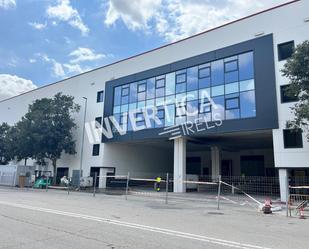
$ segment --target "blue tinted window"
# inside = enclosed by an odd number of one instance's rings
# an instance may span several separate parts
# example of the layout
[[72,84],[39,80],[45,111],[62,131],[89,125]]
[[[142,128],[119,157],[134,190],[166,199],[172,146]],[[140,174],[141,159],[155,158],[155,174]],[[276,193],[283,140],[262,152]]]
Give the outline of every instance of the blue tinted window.
[[114,106],[121,105],[121,87],[116,87],[114,91]]
[[170,95],[175,93],[175,73],[169,73],[171,74],[167,74],[166,77],[166,95]]
[[151,79],[147,79],[147,99],[150,99],[155,98],[155,78],[149,78]]
[[130,93],[129,102],[132,103],[137,102],[137,83],[131,83],[130,86]]
[[224,84],[224,71],[223,60],[219,60],[211,63],[211,72],[212,84],[213,86],[218,85]]
[[161,97],[165,96],[165,88],[163,87],[164,88],[160,88],[156,89],[156,97]]
[[237,81],[236,83],[226,84],[225,87],[225,94],[228,94],[235,93],[239,92],[239,84]]
[[238,70],[238,64],[237,60],[235,60],[233,61],[225,62],[225,72],[227,72],[225,73],[234,71]]
[[129,96],[128,95],[126,96],[121,97],[121,104],[123,105],[124,104],[128,104],[129,102]]
[[157,117],[160,119],[164,119],[165,115],[164,109],[162,108],[161,108],[157,110]]
[[225,118],[226,120],[239,119],[240,117],[240,110],[238,109],[232,109],[230,110],[226,110],[226,114],[225,112],[226,118]]
[[254,80],[253,79],[251,80],[241,81],[240,84],[240,91],[243,91],[254,90],[255,88]]
[[225,101],[225,106],[226,110],[234,109],[238,109],[239,107],[239,98],[237,97],[233,97],[235,98],[230,98],[225,100],[226,102]]
[[147,91],[146,90],[146,83],[139,83],[138,86],[138,93],[143,92]]
[[210,87],[211,82],[211,78],[202,78],[204,79],[199,79],[199,86],[200,90],[202,88]]
[[160,79],[156,81],[156,88],[161,88],[165,86],[165,79]]
[[230,83],[238,81],[238,71],[232,71],[234,72],[225,73],[225,83]]
[[122,90],[121,95],[124,96],[128,96],[129,94],[129,87],[127,86],[128,87],[123,87]]
[[241,118],[255,117],[256,115],[255,95],[255,92],[253,91],[248,91],[246,92],[241,92],[240,95],[240,104],[241,114]]
[[239,79],[240,81],[254,78],[254,71],[253,66],[254,68],[253,61],[253,52],[249,52],[249,53],[239,55]]
[[210,71],[211,73],[210,67],[206,67],[204,68],[200,68],[199,71],[199,76],[200,80],[202,78],[210,77]]
[[219,96],[221,97],[213,97],[213,103],[214,103],[212,107],[212,120],[215,120],[220,119],[224,120],[225,116],[225,111],[224,104],[225,106],[224,96]]
[[176,84],[176,93],[181,93],[186,91],[186,83],[181,83],[179,84],[180,83]]
[[186,73],[183,73],[176,75],[176,83],[179,83],[186,82]]
[[224,85],[219,85],[221,86],[212,87],[211,91],[212,95],[213,96],[217,96],[224,95]]
[[198,98],[198,91],[196,90],[197,91],[192,91],[187,93],[187,100],[189,101],[193,100],[197,100]]
[[139,92],[138,95],[138,101],[144,101],[146,98],[146,92]]
[[171,105],[167,105],[167,109],[165,117],[165,126],[170,126],[174,125],[175,121],[175,105],[173,104]]
[[203,101],[205,102],[201,102],[199,108],[200,113],[210,113],[211,111],[211,103],[207,101]]
[[198,89],[198,67],[194,67],[187,69],[187,91],[190,91]]
[[181,116],[185,116],[186,114],[186,105],[178,105],[180,104],[176,105],[176,116],[179,116],[177,117]]
[[187,116],[196,117],[197,117],[197,116],[199,112],[199,104],[198,100],[194,100],[196,101],[191,101],[187,102]]

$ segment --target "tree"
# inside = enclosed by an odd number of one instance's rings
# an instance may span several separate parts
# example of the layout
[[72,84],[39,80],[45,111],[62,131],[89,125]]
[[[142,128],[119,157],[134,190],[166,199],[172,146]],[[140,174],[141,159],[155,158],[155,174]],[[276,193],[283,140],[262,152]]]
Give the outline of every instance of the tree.
[[8,149],[8,135],[10,128],[10,126],[6,123],[2,123],[0,126],[0,165],[4,165],[8,163],[9,160],[10,162],[11,156]]
[[300,128],[307,131],[307,138],[309,141],[309,131],[308,127],[309,115],[309,41],[307,40],[298,46],[290,59],[288,59],[282,70],[283,76],[287,77],[290,81],[290,85],[287,90],[287,95],[292,96],[298,96],[299,100],[297,104],[296,104],[291,108],[295,116],[294,120],[292,120],[287,123],[287,127],[292,128]]
[[[32,141],[32,148],[33,156],[36,160],[41,161],[45,158],[51,160],[53,168],[54,184],[56,180],[56,176],[57,160],[61,158],[61,153],[76,154],[75,147],[76,143],[73,137],[73,131],[76,127],[76,125],[72,115],[80,110],[80,106],[74,103],[74,97],[57,93],[52,99],[48,98],[39,99],[29,106],[28,112],[24,117],[20,126],[25,127],[27,131],[23,134],[29,136],[29,141]],[[28,152],[25,152],[26,157]]]

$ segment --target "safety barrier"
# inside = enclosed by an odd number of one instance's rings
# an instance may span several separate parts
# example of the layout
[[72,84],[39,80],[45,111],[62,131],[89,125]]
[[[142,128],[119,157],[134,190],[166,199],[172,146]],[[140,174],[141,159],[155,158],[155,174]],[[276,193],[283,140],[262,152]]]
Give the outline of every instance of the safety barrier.
[[292,194],[289,194],[288,199],[288,207],[289,215],[290,217],[297,216],[303,218],[306,216],[308,216],[309,208],[309,195],[307,194],[294,194],[295,190],[306,192],[309,190],[309,186],[289,186],[289,189]]

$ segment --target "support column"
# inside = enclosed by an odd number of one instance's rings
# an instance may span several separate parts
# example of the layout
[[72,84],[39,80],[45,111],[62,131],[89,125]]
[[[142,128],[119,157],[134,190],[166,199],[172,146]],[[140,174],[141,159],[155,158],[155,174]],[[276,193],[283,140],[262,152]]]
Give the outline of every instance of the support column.
[[107,175],[108,171],[108,169],[104,168],[100,168],[100,176],[104,176],[105,177],[100,177],[99,180],[99,188],[106,188],[106,184],[107,178],[105,176]]
[[182,182],[186,179],[186,139],[184,138],[178,138],[174,140],[174,188],[174,192],[183,193],[181,192],[186,192],[186,184]]
[[211,157],[212,175],[212,179],[215,180],[217,179],[220,174],[221,176],[221,149],[217,146],[212,146],[211,149]]
[[280,191],[280,195],[282,203],[287,201],[287,195],[289,194],[288,177],[288,170],[286,169],[279,169],[279,175]]

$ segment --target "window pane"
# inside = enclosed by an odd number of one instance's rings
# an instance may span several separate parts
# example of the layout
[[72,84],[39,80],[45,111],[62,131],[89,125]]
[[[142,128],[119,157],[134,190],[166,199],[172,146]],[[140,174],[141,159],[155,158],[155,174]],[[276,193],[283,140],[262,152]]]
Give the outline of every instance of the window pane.
[[146,102],[145,101],[141,101],[137,103],[137,107],[138,109],[142,109],[146,107],[145,106]]
[[139,83],[138,86],[138,93],[143,92],[147,91],[146,90],[146,83]]
[[233,71],[238,70],[238,64],[237,60],[235,60],[233,61],[225,62],[225,71],[226,73],[229,72]]
[[175,96],[173,95],[169,96],[168,95],[165,99],[166,104],[175,104]]
[[137,106],[137,103],[132,103],[130,104],[129,105],[129,110],[132,111],[136,110]]
[[155,78],[150,78],[152,79],[147,79],[147,99],[150,99],[155,98]]
[[196,100],[198,99],[198,91],[196,90],[197,91],[192,91],[187,93],[187,101]]
[[149,107],[154,107],[155,105],[155,99],[150,99],[152,100],[147,100],[146,102],[146,106]]
[[120,113],[120,106],[115,106],[113,109],[113,113],[116,114],[116,113]]
[[224,120],[225,116],[224,100],[224,96],[219,96],[221,97],[214,97],[213,99],[214,105],[212,107],[212,120],[217,120],[219,119]]
[[165,86],[165,79],[159,79],[161,80],[157,80],[156,83],[156,88],[160,88]]
[[225,73],[225,83],[229,83],[238,81],[238,71],[232,71],[234,72]]
[[176,121],[175,119],[176,123],[175,121],[176,125],[180,125],[186,123],[186,116],[181,116],[183,117],[176,117]]
[[156,89],[156,97],[163,97],[165,94],[165,88],[163,87],[164,88],[160,88]]
[[131,83],[130,86],[130,93],[129,102],[132,103],[137,102],[137,83]]
[[254,90],[255,88],[254,80],[252,79],[253,80],[242,81],[238,84],[240,84],[240,91],[243,91]]
[[300,129],[285,129],[284,131],[283,129],[284,143],[284,147],[287,148],[301,148],[303,147],[302,134],[302,130]]
[[239,85],[237,81],[236,83],[228,84],[225,85],[225,94],[228,94],[235,93],[239,92]]
[[278,53],[279,61],[285,60],[291,57],[294,51],[294,46],[295,48],[294,41],[290,41],[292,42],[289,42],[281,44],[278,45]]
[[166,95],[170,95],[175,93],[175,73],[170,73],[166,75]]
[[298,97],[299,96],[290,96],[290,94],[288,92],[288,87],[291,85],[282,85],[284,86],[280,86],[281,94],[281,102],[283,103],[294,102],[299,100]]
[[121,113],[129,111],[128,110],[128,105],[127,104],[125,105],[121,105]]
[[202,113],[210,113],[211,111],[211,103],[209,102],[201,102],[199,108],[199,112]]
[[226,106],[225,105],[226,109],[227,110],[234,109],[238,109],[239,107],[239,98],[232,98],[224,100],[227,102],[225,102]]
[[211,97],[210,88],[207,88],[199,90],[199,99],[200,99],[204,100],[202,99],[209,100]]
[[182,94],[177,94],[176,97],[176,102],[178,103],[182,102],[186,102],[187,98],[186,100],[186,93],[180,93]]
[[200,68],[199,71],[199,78],[203,78],[210,77],[210,67],[206,67],[204,68]]
[[179,83],[186,82],[186,75],[187,74],[184,73],[176,75],[176,83]]
[[156,106],[163,106],[164,104],[164,97],[160,98],[156,98]]
[[139,92],[138,95],[138,101],[144,101],[146,98],[146,92]]
[[241,118],[255,117],[256,115],[255,95],[255,92],[253,91],[248,91],[246,92],[241,92],[240,95],[240,104],[241,114]]
[[126,96],[121,97],[121,104],[123,105],[124,104],[128,104],[129,102],[129,96],[128,95]]
[[201,113],[203,114],[199,114],[200,123],[201,122],[210,122],[211,120],[211,118],[212,114],[210,113]]
[[199,86],[200,90],[202,88],[210,87],[211,82],[211,78],[210,77],[208,78],[199,79]]
[[187,116],[189,117],[193,117],[193,119],[191,118],[187,120],[193,121],[198,117],[199,109],[198,111],[199,106],[198,104],[198,100],[194,100],[196,101],[191,101],[187,102]]
[[247,53],[239,55],[239,79],[240,81],[254,78],[253,59],[253,52],[248,52],[250,53]]
[[234,109],[232,110],[226,110],[226,120],[239,119],[240,117],[240,110],[238,109]]
[[193,68],[188,68],[187,71],[187,91],[190,91],[198,89],[198,67],[191,67]]
[[114,91],[114,106],[121,105],[121,87],[116,87]]
[[186,91],[186,83],[182,83],[180,84],[176,84],[176,93],[181,93]]
[[165,126],[170,126],[174,125],[175,119],[175,105],[173,104],[174,105],[169,105],[166,107],[165,120]]
[[219,60],[211,63],[211,72],[212,84],[213,86],[218,85],[224,84],[224,73],[223,64],[223,60]]
[[122,89],[122,96],[128,96],[129,94],[129,86],[128,85],[124,87],[123,85]]
[[224,95],[224,85],[219,86],[213,87],[212,88],[212,96],[217,96]]

